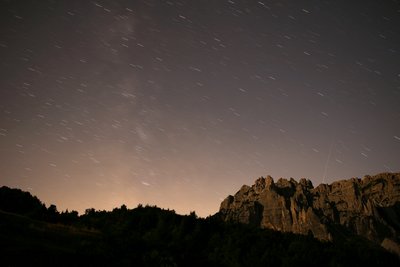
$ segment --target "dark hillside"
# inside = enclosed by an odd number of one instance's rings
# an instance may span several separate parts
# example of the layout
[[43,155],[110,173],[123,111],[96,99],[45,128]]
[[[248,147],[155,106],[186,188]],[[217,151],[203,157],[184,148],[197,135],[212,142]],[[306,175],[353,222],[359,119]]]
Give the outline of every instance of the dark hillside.
[[194,213],[184,216],[178,215],[173,211],[147,206],[139,206],[134,209],[127,209],[124,205],[109,212],[90,209],[83,215],[79,216],[75,222],[66,224],[62,222],[61,213],[57,212],[56,223],[33,219],[16,213],[0,212],[0,257],[2,266],[156,266],[291,266],[295,265],[320,266],[350,266],[354,265],[383,266],[399,266],[400,262],[396,256],[361,238],[352,238],[335,243],[317,241],[311,236],[307,236],[262,229],[246,225],[222,222],[218,217],[198,218]]

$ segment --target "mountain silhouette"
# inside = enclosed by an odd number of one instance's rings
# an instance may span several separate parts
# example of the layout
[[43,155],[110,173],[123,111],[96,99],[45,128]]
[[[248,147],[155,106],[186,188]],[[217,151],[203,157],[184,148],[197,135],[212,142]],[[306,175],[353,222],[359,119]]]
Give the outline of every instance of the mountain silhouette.
[[[138,205],[135,209],[129,209],[124,205],[111,211],[101,211],[89,208],[80,217],[76,211],[58,211],[55,205],[47,206],[36,197],[27,192],[2,186],[0,190],[0,266],[295,266],[352,266],[356,265],[379,266],[399,266],[400,262],[399,257],[366,238],[359,235],[344,234],[339,238],[333,238],[329,241],[316,239],[313,232],[301,233],[284,232],[260,227],[259,219],[245,221],[243,216],[229,218],[227,212],[224,216],[221,212],[206,218],[200,218],[193,212],[188,215],[180,215],[171,210],[166,210],[153,206]],[[258,181],[259,187],[251,187],[261,193],[268,187],[268,179]],[[298,183],[311,190],[309,182],[305,180]],[[281,194],[293,194],[282,190]],[[245,205],[251,206],[250,202]]]

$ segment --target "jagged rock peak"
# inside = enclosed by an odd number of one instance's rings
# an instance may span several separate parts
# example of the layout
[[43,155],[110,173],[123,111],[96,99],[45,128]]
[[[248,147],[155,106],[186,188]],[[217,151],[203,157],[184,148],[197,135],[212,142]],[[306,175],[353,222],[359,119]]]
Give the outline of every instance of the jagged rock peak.
[[314,188],[310,180],[303,178],[297,182],[293,178],[287,179],[281,178],[276,181],[270,176],[258,178],[252,186],[244,186],[233,196],[228,196],[221,204],[219,214],[224,220],[252,224],[264,228],[269,228],[281,231],[303,234],[311,233],[317,238],[324,240],[330,240],[340,233],[349,232],[363,236],[384,246],[388,244],[393,248],[394,244],[400,244],[400,173],[382,173],[372,176],[336,181],[331,184],[321,184]]
[[263,191],[264,190],[269,190],[273,188],[275,184],[273,178],[270,176],[265,177],[267,178],[262,177],[258,178],[253,186],[256,192],[258,193]]

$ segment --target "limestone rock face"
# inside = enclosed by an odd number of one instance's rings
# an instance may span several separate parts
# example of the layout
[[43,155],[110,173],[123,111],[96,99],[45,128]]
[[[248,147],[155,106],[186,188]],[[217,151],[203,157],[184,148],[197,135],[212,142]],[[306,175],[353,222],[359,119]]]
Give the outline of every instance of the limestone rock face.
[[322,184],[315,188],[311,181],[303,178],[298,182],[293,179],[288,180],[281,178],[275,182],[271,176],[258,178],[253,186],[244,185],[234,196],[228,196],[221,204],[219,215],[226,221],[233,221],[281,231],[303,234],[312,234],[317,238],[323,240],[331,240],[336,236],[352,233],[363,236],[377,243],[397,248],[400,240],[400,173],[384,173],[373,176],[366,176],[362,179],[354,178],[334,182],[330,185]]

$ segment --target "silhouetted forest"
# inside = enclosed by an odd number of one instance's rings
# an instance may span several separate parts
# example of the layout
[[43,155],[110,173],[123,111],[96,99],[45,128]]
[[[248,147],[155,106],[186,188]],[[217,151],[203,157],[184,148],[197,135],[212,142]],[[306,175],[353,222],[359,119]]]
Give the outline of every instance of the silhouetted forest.
[[98,211],[88,208],[84,214],[79,216],[76,211],[59,212],[54,204],[47,207],[36,197],[27,192],[2,186],[0,190],[0,266],[7,266],[295,266],[400,266],[398,257],[358,236],[332,242],[320,242],[312,237],[259,229],[245,225],[223,223],[217,215],[206,218],[198,218],[194,212],[189,215],[179,215],[172,211],[150,206],[139,206],[134,209],[129,209],[124,205],[111,211]]

